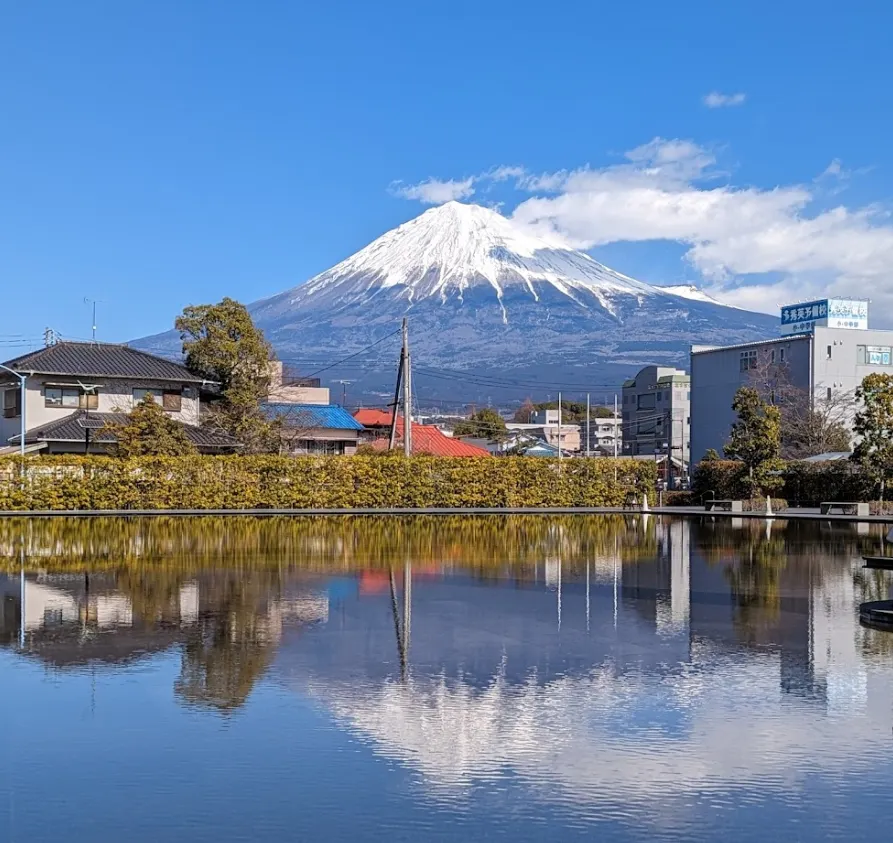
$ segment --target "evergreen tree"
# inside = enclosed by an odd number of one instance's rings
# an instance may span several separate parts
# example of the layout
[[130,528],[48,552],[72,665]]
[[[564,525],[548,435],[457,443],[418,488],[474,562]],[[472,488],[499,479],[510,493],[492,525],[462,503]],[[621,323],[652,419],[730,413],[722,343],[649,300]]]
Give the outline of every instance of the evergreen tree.
[[267,418],[261,409],[270,389],[270,364],[273,358],[272,347],[254,323],[244,305],[228,297],[217,304],[186,307],[174,325],[180,333],[187,366],[216,385],[220,399],[212,404],[202,424],[233,436],[244,445],[243,453],[276,452],[280,447],[279,424]]
[[752,495],[761,495],[782,485],[784,479],[777,473],[783,467],[779,459],[781,443],[780,411],[777,407],[762,400],[753,387],[741,387],[735,394],[732,406],[738,417],[732,428],[730,439],[724,448],[727,458],[740,460],[747,469],[748,475],[746,479]]
[[855,416],[854,431],[860,439],[851,458],[862,466],[864,470],[880,484],[880,493],[883,500],[885,484],[893,472],[893,375],[875,373],[866,376],[856,391],[857,401],[861,402],[861,407]]
[[484,437],[495,440],[506,438],[506,424],[497,411],[491,408],[483,408],[468,419],[458,422],[453,429],[454,436],[465,436]]
[[183,426],[169,417],[151,395],[146,395],[129,415],[126,423],[107,425],[106,429],[114,433],[117,443],[114,449],[115,455],[126,458],[141,456],[181,456],[196,453],[195,448],[186,435]]

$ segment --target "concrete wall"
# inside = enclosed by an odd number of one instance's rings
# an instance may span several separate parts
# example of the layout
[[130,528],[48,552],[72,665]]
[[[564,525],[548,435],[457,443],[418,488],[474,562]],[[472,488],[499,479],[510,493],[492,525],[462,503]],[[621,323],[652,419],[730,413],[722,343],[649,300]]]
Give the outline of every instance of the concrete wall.
[[[663,454],[672,446],[676,457],[681,457],[685,463],[689,463],[690,443],[689,427],[690,407],[690,385],[688,381],[671,383],[659,383],[659,379],[674,376],[685,376],[685,372],[669,367],[648,366],[640,370],[630,385],[624,385],[621,405],[623,429],[623,456]],[[654,428],[651,432],[645,432],[649,426]]]
[[[692,349],[692,378],[691,435],[693,460],[698,461],[710,447],[721,453],[735,418],[731,404],[737,389],[754,381],[751,370],[741,372],[741,356],[746,353],[755,353],[762,368],[769,362],[779,365],[784,350],[785,379],[793,386],[812,393],[816,401],[827,400],[829,388],[833,397],[848,400],[867,375],[875,372],[893,374],[893,365],[873,365],[859,362],[859,346],[891,348],[891,363],[893,363],[893,331],[861,330],[816,327],[814,334],[781,338],[759,343],[715,349]],[[857,409],[854,398],[846,409],[847,420],[850,425]]]
[[893,374],[893,365],[882,366],[859,363],[858,346],[869,346],[890,348],[893,356],[893,331],[836,329],[817,327],[815,331],[813,381],[814,393],[817,399],[827,398],[827,389],[832,389],[832,395],[852,394],[868,374],[875,373]]
[[702,459],[708,449],[715,449],[721,456],[736,417],[731,407],[735,394],[739,388],[753,382],[752,370],[741,371],[741,356],[755,353],[760,366],[775,353],[775,360],[780,363],[783,350],[789,383],[800,388],[808,389],[810,364],[810,337],[799,336],[770,340],[766,342],[706,350],[693,349],[691,359],[691,455],[695,463]]
[[[187,424],[197,425],[199,421],[199,402],[197,387],[162,381],[136,381],[107,378],[90,380],[90,384],[99,384],[97,412],[107,413],[116,412],[129,412],[134,406],[132,393],[134,388],[183,389],[181,411],[168,413],[172,418]],[[45,403],[44,388],[46,383],[56,384],[67,383],[76,384],[77,378],[58,376],[33,376],[26,381],[26,423],[28,431],[76,412],[76,408],[53,406],[48,407]],[[9,438],[19,434],[21,422],[20,417],[10,418],[0,418],[0,444],[5,445]]]

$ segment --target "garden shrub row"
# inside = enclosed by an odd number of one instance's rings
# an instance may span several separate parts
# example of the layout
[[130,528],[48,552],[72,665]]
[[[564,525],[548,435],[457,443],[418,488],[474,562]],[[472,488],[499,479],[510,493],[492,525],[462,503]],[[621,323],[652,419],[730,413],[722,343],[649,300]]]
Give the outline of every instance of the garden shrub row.
[[639,495],[655,487],[656,471],[653,463],[632,460],[576,459],[562,462],[538,458],[482,459],[425,457],[383,459],[379,457],[285,457],[231,456],[147,457],[128,459],[81,456],[38,457],[26,459],[24,482],[20,475],[18,458],[0,459],[0,510],[248,509],[482,507],[622,506],[630,493]]
[[[856,465],[846,460],[835,461],[816,463],[791,462],[786,464],[783,470],[784,486],[774,493],[794,505],[805,506],[814,506],[824,501],[844,500],[851,501],[869,501],[877,496],[876,483]],[[746,482],[746,468],[741,462],[728,460],[707,460],[698,464],[693,472],[691,495],[693,502],[699,505],[704,499],[713,496],[718,499],[747,499],[750,495]]]

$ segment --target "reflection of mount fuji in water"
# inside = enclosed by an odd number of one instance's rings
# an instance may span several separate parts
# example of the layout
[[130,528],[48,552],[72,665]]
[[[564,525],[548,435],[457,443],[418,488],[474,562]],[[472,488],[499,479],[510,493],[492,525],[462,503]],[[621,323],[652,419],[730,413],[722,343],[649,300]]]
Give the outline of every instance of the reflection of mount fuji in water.
[[[189,568],[214,556],[230,564],[237,555],[218,531],[207,531],[214,552],[184,537],[182,566],[108,568],[102,574],[28,574],[23,588],[17,576],[0,576],[3,640],[13,649],[24,634],[24,654],[61,670],[116,664],[168,651],[180,661],[174,689],[181,704],[222,712],[251,704],[252,688],[269,680],[315,701],[374,751],[419,772],[444,797],[507,768],[538,792],[554,788],[575,804],[596,804],[631,798],[653,811],[673,797],[750,782],[755,786],[829,767],[849,774],[862,772],[860,750],[877,740],[877,723],[887,723],[892,689],[889,673],[869,670],[875,643],[886,639],[857,625],[855,606],[866,596],[855,533],[848,528],[819,532],[812,525],[617,519],[608,534],[595,530],[604,520],[541,518],[476,523],[441,521],[428,554],[410,524],[390,526],[380,535],[390,541],[404,528],[403,549],[381,555],[377,566],[356,568],[340,562],[356,543],[355,524],[290,523],[261,549],[262,531],[240,550],[256,569]],[[50,569],[58,541],[37,524],[28,555]],[[155,527],[140,528],[127,539],[136,560],[145,552],[158,561]],[[318,572],[277,567],[300,547],[307,564],[326,559]],[[517,549],[534,546],[538,562],[512,565]],[[491,562],[464,567],[460,557]],[[449,568],[435,560],[455,553]],[[121,544],[113,558],[127,557]]]

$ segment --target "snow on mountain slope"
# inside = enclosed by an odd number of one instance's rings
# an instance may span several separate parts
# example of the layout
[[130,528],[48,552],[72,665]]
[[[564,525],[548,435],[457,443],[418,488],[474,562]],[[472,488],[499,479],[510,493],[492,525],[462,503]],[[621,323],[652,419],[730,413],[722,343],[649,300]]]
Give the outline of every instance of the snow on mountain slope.
[[734,307],[731,305],[727,305],[711,296],[703,290],[693,284],[686,284],[682,285],[676,285],[660,286],[659,289],[669,294],[692,300],[706,302],[728,307]]
[[[624,293],[638,298],[661,293],[658,289],[611,270],[584,253],[560,247],[533,236],[497,212],[483,207],[452,201],[429,210],[385,234],[355,254],[302,285],[274,298],[277,306],[287,307],[317,301],[338,299],[343,304],[366,299],[385,290],[399,290],[411,304],[431,298],[443,302],[452,297],[463,300],[467,289],[486,284],[501,303],[510,288],[539,302],[543,283],[583,307],[591,306],[590,296],[608,312],[614,312],[611,296]],[[506,322],[510,313],[503,311]]]
[[[531,383],[578,382],[611,385],[649,363],[688,367],[689,345],[746,342],[775,335],[778,321],[768,316],[727,307],[689,288],[659,288],[622,275],[582,253],[539,238],[497,212],[479,206],[450,202],[430,210],[386,233],[351,256],[300,285],[248,306],[257,325],[262,328],[282,359],[308,374],[383,339],[398,329],[402,318],[408,315],[414,359],[422,381],[422,366],[494,373],[500,380],[516,375],[528,385],[519,388],[529,395]],[[325,368],[326,377],[351,379],[361,391],[377,379],[383,385],[392,382],[395,350],[385,343],[341,369]],[[178,336],[171,332],[136,342],[137,347],[179,350]],[[440,381],[422,384],[421,394],[469,391],[469,383]]]

